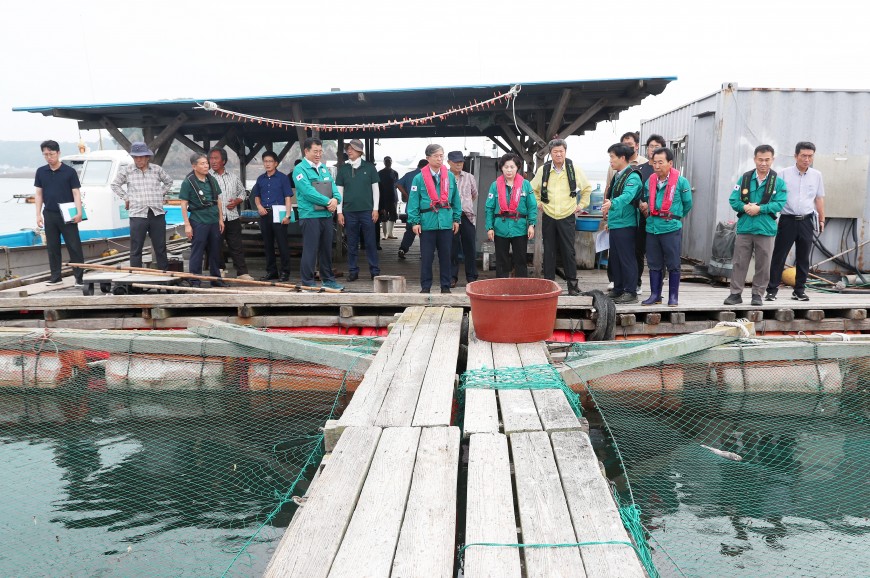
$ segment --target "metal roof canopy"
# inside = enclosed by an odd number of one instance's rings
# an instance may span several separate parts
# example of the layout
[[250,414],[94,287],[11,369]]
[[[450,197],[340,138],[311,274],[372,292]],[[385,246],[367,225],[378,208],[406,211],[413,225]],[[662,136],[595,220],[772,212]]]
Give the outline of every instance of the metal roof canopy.
[[153,101],[149,102],[36,107],[20,107],[13,110],[77,120],[81,130],[106,129],[128,152],[131,144],[119,129],[133,127],[142,129],[146,143],[155,151],[155,162],[162,163],[175,139],[194,151],[201,152],[213,146],[227,146],[237,153],[244,167],[263,149],[272,150],[273,143],[287,143],[279,155],[282,160],[294,143],[310,135],[325,139],[361,138],[366,140],[371,155],[374,138],[486,136],[506,151],[518,152],[533,167],[535,154],[540,164],[546,153],[545,143],[555,136],[577,135],[595,129],[598,122],[615,119],[624,110],[641,102],[646,96],[660,94],[675,77],[580,80],[521,84],[521,91],[515,101],[506,108],[500,103],[490,108],[450,116],[431,123],[377,130],[365,129],[346,133],[325,128],[306,132],[302,128],[290,129],[223,117],[195,107],[206,100],[212,100],[224,109],[272,119],[327,124],[367,124],[412,118],[446,111],[489,99],[510,89],[509,84],[386,90],[339,91],[323,93],[219,99]]

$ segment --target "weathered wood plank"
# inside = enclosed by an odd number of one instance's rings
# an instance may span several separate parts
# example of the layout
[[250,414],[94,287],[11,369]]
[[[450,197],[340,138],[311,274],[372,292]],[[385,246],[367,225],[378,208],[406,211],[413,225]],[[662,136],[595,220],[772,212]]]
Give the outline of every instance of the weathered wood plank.
[[[478,543],[503,543],[512,544],[518,541],[516,527],[510,466],[506,435],[496,434],[473,434],[470,439],[467,488],[466,527],[465,539],[467,544]],[[515,548],[479,547],[469,547],[465,554],[465,578],[521,578],[519,550]]]
[[[655,363],[678,356],[696,352],[739,339],[744,333],[739,327],[724,326],[658,341],[620,351],[616,351],[565,363],[566,367],[572,368],[581,382],[614,373],[617,369],[621,371]],[[748,322],[743,326],[754,337],[754,325]]]
[[[577,541],[571,522],[571,517],[561,483],[549,435],[545,432],[529,432],[510,435],[520,522],[524,543],[573,543]],[[579,549],[575,547],[526,549],[524,555],[527,578],[582,578],[586,577]]]
[[389,578],[401,526],[405,511],[421,432],[420,428],[386,428],[382,433],[377,449],[351,520],[329,574],[329,578],[353,578],[364,576],[371,578]]
[[541,424],[544,430],[548,432],[582,430],[582,424],[570,405],[562,389],[543,389],[541,390],[533,390],[532,394]]
[[272,578],[326,578],[353,512],[375,452],[381,432],[380,428],[370,427],[359,427],[346,430],[336,447],[327,466],[323,471],[315,487],[311,488],[305,505],[297,510],[292,524],[284,534],[266,570],[264,576]]
[[[467,436],[475,433],[498,433],[499,429],[497,399],[495,390],[472,388],[465,391],[464,426],[463,435]],[[474,370],[494,367],[493,361],[492,346],[490,342],[478,339],[474,331],[473,323],[470,318],[469,323],[467,370]]]
[[412,426],[445,426],[450,425],[455,386],[455,380],[463,313],[462,308],[446,308],[443,313],[422,385],[413,419]]
[[391,578],[452,578],[455,547],[456,498],[460,433],[457,427],[433,427],[422,429],[408,502],[397,545]]
[[478,433],[499,433],[499,424],[496,391],[491,389],[470,388],[465,390],[465,400],[464,427],[463,436],[467,436]]
[[[526,431],[540,431],[542,428],[531,392],[527,389],[504,389],[498,391],[498,399],[501,412],[504,433],[508,434]],[[495,369],[521,368],[523,364],[516,344],[504,343],[492,343],[494,363]]]
[[354,425],[372,424],[383,402],[390,384],[398,368],[405,351],[423,314],[424,307],[409,307],[401,316],[394,326],[366,373],[352,400],[338,421],[338,427],[342,428]]
[[269,333],[243,326],[231,324],[208,318],[201,318],[188,325],[188,330],[201,336],[217,338],[261,351],[277,353],[291,358],[345,370],[352,370],[361,374],[371,365],[372,356],[348,349],[343,349],[302,340],[282,333]]
[[424,311],[398,367],[388,388],[382,404],[373,423],[381,427],[410,426],[412,421],[427,368],[431,360],[431,354],[444,310],[440,307],[427,307]]
[[[581,431],[553,433],[551,437],[554,453],[576,536],[578,542],[630,541],[612,497],[607,480],[602,475],[588,435]],[[618,576],[622,578],[644,578],[646,574],[633,549],[627,545],[598,545],[581,547],[580,551],[586,573],[591,576]]]

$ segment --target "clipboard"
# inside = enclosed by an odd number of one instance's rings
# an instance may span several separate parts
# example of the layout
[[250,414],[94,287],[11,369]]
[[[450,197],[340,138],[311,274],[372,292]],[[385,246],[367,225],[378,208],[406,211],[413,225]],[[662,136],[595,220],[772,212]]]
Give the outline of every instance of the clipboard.
[[[78,211],[77,210],[74,202],[69,202],[67,203],[59,203],[58,206],[62,214],[65,223],[71,223]],[[82,222],[88,219],[86,211],[84,205],[82,207]]]
[[[273,206],[273,223],[277,224],[281,224],[284,218],[288,216],[288,214],[285,206]],[[289,223],[290,222],[295,222],[295,211],[291,210],[289,215],[290,219]]]
[[[332,181],[314,181],[310,183],[317,192],[326,197],[331,199],[333,198]],[[315,205],[315,210],[327,210],[326,206]]]

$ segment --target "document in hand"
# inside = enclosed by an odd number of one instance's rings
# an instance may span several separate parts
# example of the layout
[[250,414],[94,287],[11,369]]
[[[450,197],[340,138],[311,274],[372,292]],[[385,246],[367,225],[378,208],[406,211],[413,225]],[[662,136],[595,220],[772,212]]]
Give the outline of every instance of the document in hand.
[[609,229],[604,229],[599,231],[595,235],[595,249],[596,253],[597,253],[610,249],[609,236]]
[[[63,216],[65,222],[68,223],[72,222],[78,212],[74,202],[67,203],[59,203],[58,205],[60,209]],[[86,211],[83,205],[82,210],[82,221],[86,220],[88,219]]]

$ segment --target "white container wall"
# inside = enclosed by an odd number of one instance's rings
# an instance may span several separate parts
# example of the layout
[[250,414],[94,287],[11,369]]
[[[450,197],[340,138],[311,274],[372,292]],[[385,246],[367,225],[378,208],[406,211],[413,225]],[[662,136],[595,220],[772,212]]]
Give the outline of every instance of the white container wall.
[[[823,245],[834,254],[855,245],[853,230],[859,244],[870,237],[870,129],[870,91],[852,91],[740,88],[732,82],[724,85],[720,91],[642,123],[641,136],[642,142],[651,134],[663,135],[676,154],[675,167],[688,178],[694,189],[694,207],[684,224],[683,255],[707,263],[710,258],[716,222],[736,220],[736,215],[728,203],[728,198],[741,174],[754,168],[753,151],[758,144],[769,144],[777,151],[773,170],[780,171],[794,163],[794,145],[800,141],[812,141],[817,147],[814,166],[823,172],[826,191],[826,230],[820,238]],[[869,245],[849,254],[844,258],[861,270],[870,269],[870,250]],[[810,263],[822,261],[826,256],[814,249]],[[830,262],[823,269],[846,271]]]

